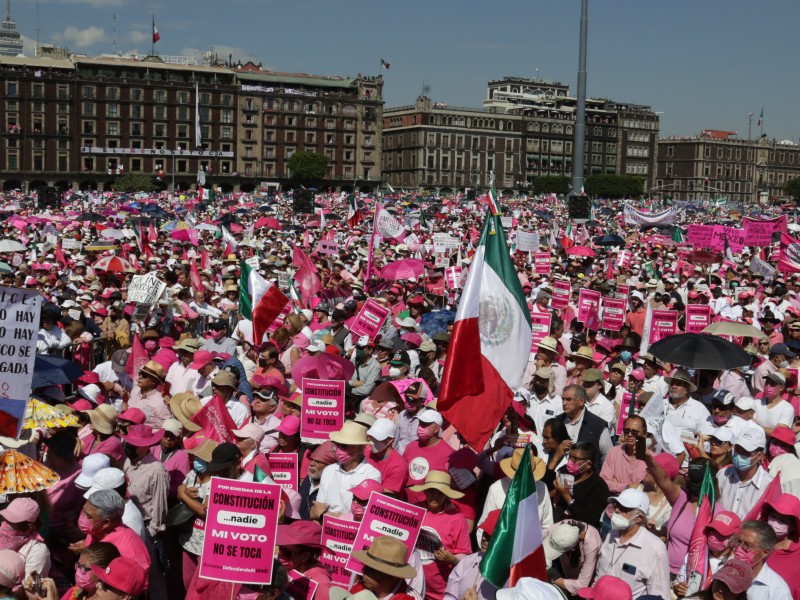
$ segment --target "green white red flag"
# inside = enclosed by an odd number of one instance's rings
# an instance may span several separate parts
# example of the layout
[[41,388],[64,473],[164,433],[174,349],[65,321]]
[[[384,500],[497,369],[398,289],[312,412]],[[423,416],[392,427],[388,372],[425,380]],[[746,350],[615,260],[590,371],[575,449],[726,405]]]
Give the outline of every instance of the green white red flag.
[[239,294],[239,311],[243,317],[252,321],[253,325],[253,342],[256,346],[260,345],[266,332],[269,327],[289,302],[289,298],[281,292],[277,286],[264,278],[254,269],[244,261],[240,261],[241,272]]

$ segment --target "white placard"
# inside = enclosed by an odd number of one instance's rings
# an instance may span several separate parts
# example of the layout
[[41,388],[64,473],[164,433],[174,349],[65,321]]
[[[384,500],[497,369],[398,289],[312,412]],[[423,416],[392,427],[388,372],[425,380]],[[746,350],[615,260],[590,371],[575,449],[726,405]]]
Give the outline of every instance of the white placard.
[[517,245],[516,250],[523,252],[538,252],[540,245],[540,237],[538,233],[528,232],[520,230],[517,230],[517,235],[516,239]]
[[152,306],[160,299],[166,288],[166,282],[161,281],[153,274],[137,275],[133,277],[128,289],[127,301],[145,304]]

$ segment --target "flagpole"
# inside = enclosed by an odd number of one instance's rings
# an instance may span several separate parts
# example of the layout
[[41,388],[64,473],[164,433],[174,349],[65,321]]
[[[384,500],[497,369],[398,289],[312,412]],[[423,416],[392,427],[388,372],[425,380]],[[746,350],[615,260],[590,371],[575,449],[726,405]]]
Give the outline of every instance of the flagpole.
[[154,12],[152,15],[151,42],[151,56],[155,56],[154,49],[155,40],[154,35],[155,30],[154,17]]

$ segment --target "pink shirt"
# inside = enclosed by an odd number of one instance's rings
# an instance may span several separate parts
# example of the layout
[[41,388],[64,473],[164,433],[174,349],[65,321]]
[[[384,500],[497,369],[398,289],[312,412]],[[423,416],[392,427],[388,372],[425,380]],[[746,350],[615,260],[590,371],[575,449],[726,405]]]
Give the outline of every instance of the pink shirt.
[[157,460],[161,461],[169,476],[169,487],[168,498],[177,498],[177,490],[191,469],[191,461],[187,452],[180,448],[172,452],[166,460],[162,462],[162,454],[163,450],[161,444],[150,447],[150,451]]
[[123,452],[121,440],[116,436],[112,436],[102,441],[100,444],[93,447],[94,442],[94,438],[87,440],[84,444],[84,456],[92,454],[106,454],[112,459],[118,462],[122,462]]
[[168,407],[165,403],[162,394],[155,388],[144,395],[138,385],[133,385],[128,402],[128,408],[137,408],[143,411],[147,417],[145,423],[155,429],[161,429],[164,421],[172,417],[172,415]]
[[377,469],[381,475],[381,481],[384,490],[391,492],[399,498],[402,498],[406,485],[406,481],[408,470],[408,464],[403,456],[393,449],[387,457],[377,460],[372,456],[371,447],[367,446],[365,451],[365,455],[367,462]]
[[101,541],[110,543],[117,547],[121,556],[129,557],[135,561],[146,570],[149,571],[151,564],[151,558],[144,542],[138,534],[124,524],[120,523],[117,527],[100,539],[95,539],[91,534],[86,536],[84,544],[86,548],[96,541]]
[[406,494],[407,502],[424,506],[425,498],[424,492],[414,492],[408,488],[424,483],[426,476],[430,470],[446,471],[450,455],[454,452],[453,448],[445,442],[440,440],[435,446],[420,447],[419,441],[415,440],[406,447],[403,456],[408,465],[408,477],[406,485]]
[[614,446],[608,453],[600,472],[600,476],[607,484],[610,492],[617,494],[631,485],[637,485],[643,481],[646,473],[646,464],[642,461],[637,459],[632,455],[628,455],[621,446]]
[[60,480],[45,490],[51,506],[50,519],[50,528],[64,527],[76,517],[75,513],[83,506],[84,500],[83,495],[85,491],[75,487],[75,479],[81,474],[81,465],[75,462],[68,470],[59,474]]
[[[435,530],[441,538],[444,549],[456,555],[466,555],[471,553],[471,545],[467,528],[466,518],[452,506],[440,513],[427,512],[423,520],[423,527],[429,527]],[[423,566],[426,586],[426,598],[433,600],[442,600],[447,586],[447,580],[454,567],[441,561],[435,560]]]

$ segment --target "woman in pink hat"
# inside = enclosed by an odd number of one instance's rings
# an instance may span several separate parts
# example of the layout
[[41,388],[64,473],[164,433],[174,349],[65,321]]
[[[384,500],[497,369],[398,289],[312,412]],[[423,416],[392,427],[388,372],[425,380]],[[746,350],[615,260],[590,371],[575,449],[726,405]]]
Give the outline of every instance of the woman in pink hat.
[[784,493],[774,499],[765,501],[762,519],[768,523],[775,533],[777,540],[773,551],[767,560],[767,565],[785,580],[791,591],[793,598],[800,598],[800,571],[798,567],[800,556],[800,500],[795,495]]
[[288,525],[278,525],[277,542],[280,563],[288,570],[295,570],[318,584],[315,596],[315,600],[329,600],[329,592],[332,585],[330,574],[326,568],[318,561],[323,547],[321,542],[322,530],[321,525],[314,521],[296,521]]
[[35,571],[44,576],[48,575],[51,565],[50,552],[48,547],[38,532],[41,527],[40,508],[35,500],[25,497],[20,497],[13,500],[4,510],[0,511],[0,550],[12,550],[19,553],[25,563],[25,570],[26,576]]

